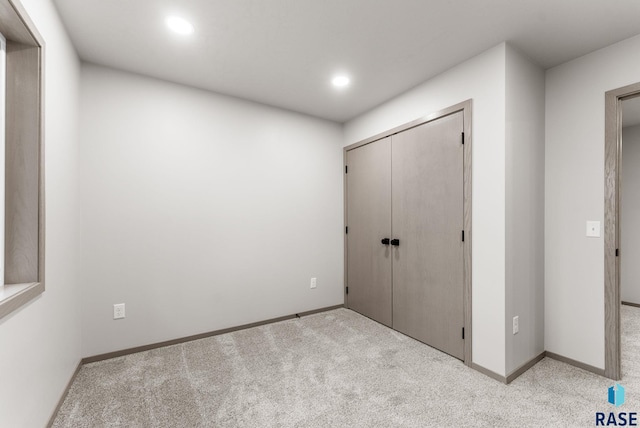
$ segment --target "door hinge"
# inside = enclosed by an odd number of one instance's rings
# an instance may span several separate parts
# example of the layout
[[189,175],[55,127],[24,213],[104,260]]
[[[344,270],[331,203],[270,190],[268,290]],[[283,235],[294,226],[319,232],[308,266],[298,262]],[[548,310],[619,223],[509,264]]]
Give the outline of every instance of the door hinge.
[[465,143],[465,136],[464,132],[461,133],[462,142],[463,146]]
[[348,172],[348,167],[349,166],[345,165],[345,174],[349,173]]
[[619,249],[616,249],[615,252],[615,256],[618,257],[619,255]]
[[462,231],[462,242],[466,241],[465,240],[465,234],[463,229]]
[[462,338],[464,341],[465,337],[465,329],[463,326],[462,331]]
[[349,226],[345,227],[345,233],[348,234],[348,227]]
[[348,296],[349,290],[348,285],[346,288],[346,293]]

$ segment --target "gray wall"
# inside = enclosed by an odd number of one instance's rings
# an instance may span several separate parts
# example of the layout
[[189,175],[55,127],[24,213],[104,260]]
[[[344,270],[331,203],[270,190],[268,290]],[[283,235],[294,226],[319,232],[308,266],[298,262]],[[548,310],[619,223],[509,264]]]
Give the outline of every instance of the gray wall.
[[[640,258],[640,125],[623,128],[622,185],[621,221],[621,298],[625,302],[640,304],[640,263],[637,262]],[[625,103],[623,101],[623,112]]]
[[15,428],[43,427],[47,423],[80,359],[80,287],[77,276],[79,261],[79,193],[77,120],[80,65],[71,44],[51,2],[42,0],[21,0],[29,15],[42,35],[46,44],[45,67],[45,118],[46,230],[46,290],[42,295],[9,316],[0,319],[0,365],[2,372],[0,379],[0,426]]
[[[83,356],[90,356],[339,304],[343,303],[342,129],[339,124],[233,98],[92,65],[83,65],[81,79],[81,150],[83,329]],[[112,320],[112,305],[126,303],[126,319]],[[310,278],[317,277],[317,289],[309,289]]]
[[604,138],[605,92],[640,81],[640,62],[637,54],[640,50],[640,36],[636,36],[546,71],[545,155],[545,350],[603,369],[604,363],[604,238],[586,238],[586,222],[590,220],[604,221]]
[[472,287],[473,362],[500,375],[505,375],[505,169],[505,59],[506,43],[501,44],[461,64],[384,104],[346,123],[344,145],[351,144],[410,121],[468,99],[473,99],[472,114],[473,153],[472,190],[473,194]]
[[[544,351],[544,112],[545,78],[544,71],[510,46],[503,43],[365,114],[345,123],[345,146],[468,98],[473,100],[473,362],[500,375],[507,375]],[[520,333],[512,335],[512,318],[517,314],[520,318]]]
[[[507,44],[506,59],[506,182],[506,247],[505,251],[506,285],[505,295],[506,299],[505,321],[506,335],[506,373],[509,374],[544,351],[544,119],[544,96],[545,78],[543,70],[518,51]],[[512,321],[514,316],[519,316],[519,333],[513,336]]]

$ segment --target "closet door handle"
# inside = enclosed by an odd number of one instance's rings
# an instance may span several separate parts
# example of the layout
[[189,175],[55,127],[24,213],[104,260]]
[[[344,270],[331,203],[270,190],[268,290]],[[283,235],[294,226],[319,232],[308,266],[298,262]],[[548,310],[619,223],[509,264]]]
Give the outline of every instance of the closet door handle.
[[391,245],[395,246],[399,246],[400,244],[400,240],[398,239],[392,239],[390,242]]
[[389,238],[385,238],[381,240],[381,243],[385,245],[389,245],[390,244],[390,240]]

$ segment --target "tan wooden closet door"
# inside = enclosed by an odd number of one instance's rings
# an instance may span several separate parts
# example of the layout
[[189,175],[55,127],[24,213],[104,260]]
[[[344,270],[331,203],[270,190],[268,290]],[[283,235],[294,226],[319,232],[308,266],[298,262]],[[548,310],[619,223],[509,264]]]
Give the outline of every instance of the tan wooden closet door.
[[462,329],[464,325],[463,298],[464,273],[463,268],[463,146],[461,137],[463,130],[463,113],[459,112],[396,134],[392,138],[392,225],[393,237],[400,240],[399,246],[393,248],[393,328],[460,359],[464,359],[464,341],[462,337]]
[[380,243],[383,238],[390,238],[391,224],[391,137],[382,139],[347,152],[347,228],[347,307],[388,326],[392,324],[391,259],[391,246]]

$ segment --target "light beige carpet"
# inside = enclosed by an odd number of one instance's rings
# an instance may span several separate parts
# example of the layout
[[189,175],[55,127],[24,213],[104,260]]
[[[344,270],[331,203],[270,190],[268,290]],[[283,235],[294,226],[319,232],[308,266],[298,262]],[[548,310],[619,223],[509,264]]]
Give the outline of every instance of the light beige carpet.
[[[595,412],[608,412],[616,409],[607,402],[607,388],[613,384],[610,380],[547,358],[507,386],[474,371],[455,359],[346,309],[332,311],[86,365],[81,370],[54,423],[54,427],[453,427],[471,426],[504,427],[595,426]],[[640,309],[624,306],[623,312],[623,367],[627,401],[618,411],[640,411],[640,363]]]

